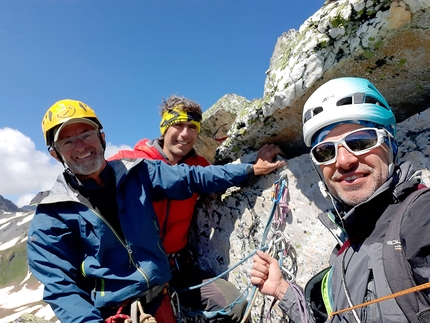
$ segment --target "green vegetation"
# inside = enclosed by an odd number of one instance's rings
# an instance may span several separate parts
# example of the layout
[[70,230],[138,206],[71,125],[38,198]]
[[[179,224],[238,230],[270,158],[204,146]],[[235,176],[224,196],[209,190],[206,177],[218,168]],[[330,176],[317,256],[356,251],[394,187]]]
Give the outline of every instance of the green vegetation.
[[365,59],[368,59],[373,57],[374,56],[374,52],[370,51],[364,51],[362,55]]
[[16,285],[20,284],[26,276],[28,271],[27,253],[26,248],[26,243],[24,242],[15,246],[3,251],[0,251],[0,288],[3,288],[7,286]]

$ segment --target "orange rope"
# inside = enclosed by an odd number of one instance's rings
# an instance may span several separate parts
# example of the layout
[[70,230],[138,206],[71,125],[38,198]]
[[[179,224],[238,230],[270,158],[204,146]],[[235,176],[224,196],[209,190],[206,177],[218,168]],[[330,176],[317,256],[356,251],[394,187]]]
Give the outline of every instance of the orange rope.
[[430,282],[429,282],[416,286],[412,287],[408,289],[404,290],[385,296],[363,303],[344,309],[330,313],[329,318],[330,319],[334,316],[339,314],[345,312],[359,308],[370,305],[375,303],[394,298],[404,295],[423,290],[424,289],[430,288]]

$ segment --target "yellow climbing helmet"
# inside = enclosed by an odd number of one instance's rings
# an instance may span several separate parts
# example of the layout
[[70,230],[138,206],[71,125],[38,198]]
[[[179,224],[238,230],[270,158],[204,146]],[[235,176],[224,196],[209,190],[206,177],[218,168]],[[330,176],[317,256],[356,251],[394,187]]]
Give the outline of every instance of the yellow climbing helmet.
[[68,121],[72,119],[88,119],[90,124],[96,126],[100,129],[104,128],[103,127],[95,113],[94,110],[84,103],[80,101],[65,99],[57,102],[48,109],[43,118],[42,123],[42,129],[44,136],[46,145],[52,147],[54,142],[54,137],[55,131],[63,124]]

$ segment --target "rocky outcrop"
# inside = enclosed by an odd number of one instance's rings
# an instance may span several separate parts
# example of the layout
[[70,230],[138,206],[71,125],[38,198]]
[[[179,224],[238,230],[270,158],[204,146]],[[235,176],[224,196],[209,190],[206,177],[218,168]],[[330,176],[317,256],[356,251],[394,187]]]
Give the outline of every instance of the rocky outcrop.
[[219,99],[211,108],[203,113],[203,117],[204,121],[202,123],[201,132],[194,148],[202,155],[206,157],[211,163],[214,163],[214,157],[217,147],[226,139],[228,130],[230,129],[237,116],[239,116],[245,107],[249,106],[251,102],[244,98],[234,94],[228,94]]
[[[283,147],[285,156],[289,158],[297,156],[307,151],[302,141],[301,128],[301,115],[303,104],[312,92],[323,83],[332,78],[343,76],[358,76],[367,78],[375,84],[391,105],[399,121],[427,108],[430,97],[430,23],[429,18],[430,0],[410,0],[398,1],[376,0],[341,0],[339,1],[326,1],[321,9],[303,23],[298,31],[290,30],[279,37],[267,74],[264,89],[264,97],[244,105],[229,130],[227,139],[218,147],[215,160],[218,164],[238,159],[251,148],[256,149],[265,143],[274,142]],[[214,144],[204,153],[212,156]]]

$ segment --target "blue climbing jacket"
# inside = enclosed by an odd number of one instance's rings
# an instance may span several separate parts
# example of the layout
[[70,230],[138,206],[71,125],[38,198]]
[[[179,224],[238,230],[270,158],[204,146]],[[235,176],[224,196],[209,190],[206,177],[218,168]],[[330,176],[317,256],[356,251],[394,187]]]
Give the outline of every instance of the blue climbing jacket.
[[153,200],[166,199],[187,199],[195,192],[199,194],[218,192],[246,181],[253,168],[246,164],[220,166],[192,167],[185,165],[170,166],[163,162],[138,159],[110,161],[107,167],[112,167],[115,174],[117,190],[118,215],[124,236],[124,240],[101,215],[81,202],[66,182],[64,174],[60,175],[50,191],[39,193],[32,202],[37,208],[30,226],[27,246],[30,270],[44,285],[44,301],[50,304],[61,323],[94,322],[104,322],[99,308],[109,306],[119,306],[123,301],[140,294],[149,288],[167,283],[171,277],[168,261],[159,238],[158,223],[152,204]]

